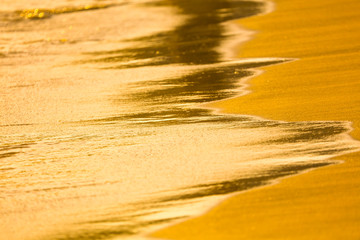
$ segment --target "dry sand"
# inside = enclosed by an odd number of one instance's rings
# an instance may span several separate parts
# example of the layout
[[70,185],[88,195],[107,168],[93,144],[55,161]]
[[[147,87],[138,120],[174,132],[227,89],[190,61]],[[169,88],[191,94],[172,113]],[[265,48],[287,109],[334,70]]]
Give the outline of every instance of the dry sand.
[[[267,67],[262,75],[250,80],[250,94],[240,97],[212,104],[211,107],[221,108],[224,112],[255,115],[269,119],[293,121],[330,120],[343,120],[353,122],[354,131],[350,135],[360,140],[360,0],[320,0],[314,1],[292,0],[275,0],[276,10],[268,15],[253,17],[238,22],[244,27],[258,31],[253,39],[241,46],[239,57],[276,57],[297,58],[298,60],[288,63]],[[281,180],[281,183],[256,189],[240,194],[225,201],[204,215],[156,232],[152,236],[169,239],[328,239],[360,239],[360,152],[338,157],[346,163],[322,168],[300,175]]]

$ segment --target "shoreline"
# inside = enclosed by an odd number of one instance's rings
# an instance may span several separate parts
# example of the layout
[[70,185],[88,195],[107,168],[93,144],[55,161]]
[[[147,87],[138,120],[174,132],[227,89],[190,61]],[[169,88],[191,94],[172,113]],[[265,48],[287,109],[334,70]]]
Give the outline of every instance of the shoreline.
[[[252,39],[241,46],[239,55],[244,58],[263,57],[296,58],[300,60],[268,66],[265,72],[246,82],[251,93],[246,95],[213,103],[208,107],[219,109],[225,113],[257,116],[268,119],[288,121],[350,121],[353,125],[353,131],[349,134],[356,139],[360,140],[360,103],[360,83],[357,79],[360,71],[353,67],[360,59],[356,52],[360,34],[357,30],[360,24],[356,20],[360,15],[357,10],[360,6],[356,0],[352,0],[341,3],[335,0],[306,3],[298,0],[291,3],[281,0],[275,0],[276,10],[268,14],[242,19],[238,21],[243,27],[258,31]],[[171,239],[334,239],[360,239],[360,211],[358,207],[360,203],[360,165],[357,161],[360,157],[360,152],[354,152],[331,159],[342,163],[314,169],[280,179],[273,183],[233,195],[228,198],[205,214],[168,227],[150,235],[151,237]]]

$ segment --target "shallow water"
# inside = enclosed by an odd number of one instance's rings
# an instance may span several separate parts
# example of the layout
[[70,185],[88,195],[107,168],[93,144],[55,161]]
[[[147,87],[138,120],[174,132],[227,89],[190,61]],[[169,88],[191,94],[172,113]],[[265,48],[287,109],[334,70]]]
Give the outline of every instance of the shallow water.
[[248,40],[249,31],[238,28],[231,20],[264,13],[272,9],[268,3],[247,1],[136,1],[18,1],[6,1],[0,10],[0,85],[0,222],[1,239],[96,239],[125,238],[136,239],[155,229],[180,219],[200,214],[230,194],[266,184],[278,178],[333,163],[329,158],[359,149],[359,144],[348,136],[351,127],[349,122],[283,122],[266,120],[255,116],[226,115],[204,108],[202,104],[247,93],[245,81],[259,73],[257,67],[283,63],[292,59],[238,59],[232,54],[235,45]]

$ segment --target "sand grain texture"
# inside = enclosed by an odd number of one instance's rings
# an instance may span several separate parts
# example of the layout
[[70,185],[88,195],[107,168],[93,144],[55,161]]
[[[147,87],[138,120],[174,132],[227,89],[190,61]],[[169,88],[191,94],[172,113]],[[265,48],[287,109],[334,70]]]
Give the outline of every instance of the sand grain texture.
[[[239,53],[240,57],[276,57],[297,58],[294,62],[267,67],[264,73],[249,81],[251,93],[244,96],[211,104],[211,107],[219,108],[228,113],[249,114],[277,120],[298,121],[324,120],[329,121],[349,121],[353,123],[354,130],[351,134],[355,139],[360,139],[360,30],[360,1],[354,0],[341,1],[333,0],[306,1],[296,0],[290,1],[275,0],[276,8],[274,12],[263,16],[258,16],[239,21],[243,27],[258,31],[250,41],[241,46]],[[240,194],[222,203],[206,214],[162,230],[152,235],[156,237],[170,239],[325,239],[360,239],[360,154],[358,152],[339,157],[345,163],[317,169],[308,173],[281,180],[281,183],[257,189]]]

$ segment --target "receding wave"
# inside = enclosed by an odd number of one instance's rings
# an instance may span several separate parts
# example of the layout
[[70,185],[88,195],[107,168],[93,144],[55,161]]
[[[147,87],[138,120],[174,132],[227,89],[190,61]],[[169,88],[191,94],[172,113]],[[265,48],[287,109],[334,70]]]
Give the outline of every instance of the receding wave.
[[[351,123],[344,121],[289,122],[268,120],[255,116],[225,114],[206,108],[201,104],[222,100],[249,93],[248,80],[262,73],[259,68],[297,60],[287,56],[279,58],[238,59],[228,54],[230,45],[248,40],[248,30],[235,28],[232,20],[269,12],[268,3],[257,1],[222,0],[216,1],[197,0],[189,1],[175,0],[171,1],[133,1],[121,6],[115,1],[106,5],[98,4],[76,7],[23,10],[16,13],[17,20],[0,26],[6,35],[0,39],[1,50],[7,53],[0,59],[2,64],[12,68],[12,72],[0,72],[4,101],[0,101],[0,129],[4,134],[0,134],[0,218],[2,222],[0,232],[8,239],[107,239],[119,237],[123,239],[136,239],[158,227],[199,214],[231,194],[268,184],[280,178],[315,168],[337,163],[331,157],[359,150],[359,143],[350,137]],[[49,37],[70,41],[44,41]]]

